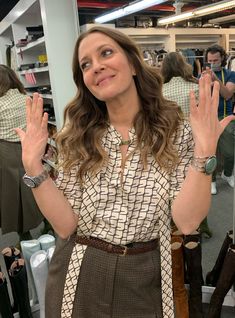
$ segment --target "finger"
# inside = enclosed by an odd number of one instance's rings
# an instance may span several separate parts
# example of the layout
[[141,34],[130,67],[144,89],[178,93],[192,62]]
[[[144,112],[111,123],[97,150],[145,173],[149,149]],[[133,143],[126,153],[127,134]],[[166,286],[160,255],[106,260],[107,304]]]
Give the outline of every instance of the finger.
[[212,80],[211,79],[211,75],[209,74],[208,73],[205,77],[204,89],[205,97],[205,103],[204,108],[205,106],[205,111],[211,111],[211,84]]
[[224,118],[224,119],[220,121],[220,126],[222,127],[223,131],[227,125],[232,121],[235,120],[235,115],[230,115]]
[[189,94],[190,102],[190,112],[191,114],[195,114],[195,113],[197,110],[198,105],[197,102],[195,94],[196,93],[192,90],[191,89]]
[[205,88],[204,86],[205,78],[207,75],[206,73],[204,76],[199,79],[199,106],[202,108],[204,106],[205,102]]
[[42,120],[43,112],[43,100],[41,96],[39,95],[38,95],[36,108],[35,113],[38,119],[39,118],[41,120]]
[[43,115],[41,123],[41,126],[42,130],[46,131],[47,133],[48,131],[48,113],[45,112]]
[[26,102],[26,120],[27,126],[30,124],[31,120],[31,113],[32,99],[28,96],[27,95]]
[[25,135],[25,133],[22,129],[18,128],[14,128],[14,130],[19,137],[20,139],[20,141],[22,141]]
[[31,121],[32,121],[37,125],[41,125],[41,123],[43,112],[43,100],[39,94],[38,93],[34,93],[33,96],[33,98],[31,110]]
[[213,85],[212,98],[212,111],[216,112],[217,114],[218,112],[219,102],[220,86],[219,82],[217,81],[215,81]]
[[37,109],[37,106],[39,94],[37,93],[33,93],[32,104],[31,108],[32,112],[32,115],[34,115]]

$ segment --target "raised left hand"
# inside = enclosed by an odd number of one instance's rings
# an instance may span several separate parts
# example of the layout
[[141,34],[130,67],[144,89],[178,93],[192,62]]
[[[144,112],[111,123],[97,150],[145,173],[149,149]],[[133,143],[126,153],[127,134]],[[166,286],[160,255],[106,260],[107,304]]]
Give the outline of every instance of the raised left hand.
[[235,119],[234,115],[227,116],[227,117],[220,121],[219,122],[218,116],[219,94],[220,87],[219,83],[215,80],[212,91],[212,80],[211,75],[207,73],[202,76],[199,80],[199,101],[197,101],[195,95],[193,91],[190,92],[190,120],[194,138],[195,144],[195,155],[203,157],[213,155],[216,153],[216,149],[218,140],[225,127],[233,120]]

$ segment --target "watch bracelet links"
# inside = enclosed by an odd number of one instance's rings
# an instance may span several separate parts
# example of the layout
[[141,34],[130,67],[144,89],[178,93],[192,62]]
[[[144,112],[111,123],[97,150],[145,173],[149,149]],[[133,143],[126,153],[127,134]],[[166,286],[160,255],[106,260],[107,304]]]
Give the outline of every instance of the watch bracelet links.
[[212,156],[203,157],[195,156],[193,156],[191,163],[192,167],[199,172],[204,173],[205,173],[205,165],[206,161]]

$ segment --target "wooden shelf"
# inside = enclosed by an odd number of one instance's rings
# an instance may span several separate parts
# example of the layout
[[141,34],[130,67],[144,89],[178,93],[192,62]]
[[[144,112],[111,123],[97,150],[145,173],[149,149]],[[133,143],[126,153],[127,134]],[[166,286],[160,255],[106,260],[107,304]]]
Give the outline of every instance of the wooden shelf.
[[52,121],[48,120],[48,124],[50,124],[56,126],[56,122],[54,121]]
[[[53,99],[53,95],[51,94],[42,94],[38,93],[40,94],[42,98],[47,99]],[[33,96],[33,92],[27,92],[28,97],[29,96]]]
[[45,38],[44,36],[40,38],[35,41],[28,43],[27,45],[16,49],[17,54],[21,54],[23,52],[30,50],[34,50],[38,51],[41,48],[45,48]]
[[27,73],[38,73],[47,72],[49,71],[49,67],[47,65],[46,67],[36,68],[31,69],[22,71],[19,71],[20,76],[21,75],[25,75]]

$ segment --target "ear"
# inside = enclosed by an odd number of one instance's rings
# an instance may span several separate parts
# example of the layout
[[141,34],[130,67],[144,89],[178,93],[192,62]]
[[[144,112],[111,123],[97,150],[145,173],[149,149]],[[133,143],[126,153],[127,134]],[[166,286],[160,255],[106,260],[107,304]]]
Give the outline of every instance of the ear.
[[136,74],[136,72],[134,66],[132,64],[132,76],[135,76]]

